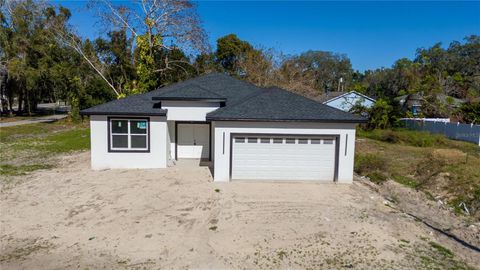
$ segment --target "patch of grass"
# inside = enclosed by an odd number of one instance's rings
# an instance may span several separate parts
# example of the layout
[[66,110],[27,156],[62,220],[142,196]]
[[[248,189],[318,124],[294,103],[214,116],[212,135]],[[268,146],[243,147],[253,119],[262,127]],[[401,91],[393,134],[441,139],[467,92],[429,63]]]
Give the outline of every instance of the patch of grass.
[[412,188],[416,188],[419,186],[419,182],[412,178],[407,176],[399,175],[393,175],[392,178],[395,181],[399,183]]
[[217,230],[217,226],[213,226],[209,227],[209,230],[216,231]]
[[75,151],[86,150],[89,148],[90,142],[90,136],[89,129],[82,128],[80,129],[75,129],[64,132],[58,133],[48,136],[45,140],[46,143],[41,150],[52,153],[63,153]]
[[436,145],[446,145],[447,143],[445,137],[440,135],[434,135],[427,132],[415,131],[403,129],[392,130],[388,130],[374,129],[376,130],[369,131],[359,130],[359,136],[389,143],[400,143],[402,144],[420,147],[430,147]]
[[445,247],[435,242],[431,241],[425,244],[419,245],[414,245],[411,255],[411,261],[417,261],[421,264],[414,268],[416,269],[444,269],[467,270],[471,270],[475,269],[464,262],[458,259],[452,251]]
[[376,171],[374,172],[369,173],[365,176],[369,177],[370,181],[371,181],[377,184],[380,184],[384,182],[388,179],[386,175],[385,174],[381,172]]
[[63,119],[55,122],[45,123],[30,124],[8,127],[2,127],[0,131],[0,142],[5,143],[19,139],[28,138],[41,137],[58,132],[64,131],[69,129],[73,129],[81,127],[88,128],[88,121],[84,121],[83,123],[73,123],[67,119]]
[[56,154],[89,149],[90,140],[88,128],[78,128],[76,129],[69,129],[60,131],[50,134],[42,134],[42,136],[12,140],[7,143],[8,147],[15,151],[30,151],[41,152],[47,154],[52,153]]
[[361,175],[367,176],[380,183],[385,177],[406,186],[425,192],[431,198],[439,198],[450,203],[460,214],[465,214],[465,211],[457,207],[459,203],[464,202],[472,216],[476,219],[480,219],[480,165],[480,148],[474,144],[456,141],[445,138],[432,140],[440,145],[426,146],[430,143],[416,143],[414,136],[434,136],[429,133],[401,130],[358,131],[361,138],[356,142],[355,171]]
[[436,250],[438,254],[442,255],[444,257],[452,258],[454,255],[452,251],[447,248],[446,248],[435,242],[431,241],[430,243],[429,241],[429,245]]
[[367,131],[360,129],[357,132],[358,137],[366,138],[389,143],[406,145],[418,147],[433,147],[454,148],[462,150],[464,152],[480,156],[478,148],[475,144],[466,142],[451,140],[442,135],[429,133],[427,132],[404,129],[392,129],[394,130],[386,129],[387,130],[378,129]]
[[0,128],[0,135],[0,168],[1,176],[13,176],[24,175],[30,172],[40,169],[47,169],[53,167],[50,157],[53,157],[59,154],[89,149],[90,139],[89,130],[87,120],[83,123],[73,123],[66,120],[62,120],[54,123],[42,123]]
[[21,165],[18,166],[6,164],[2,164],[1,166],[0,164],[0,174],[2,175],[9,176],[13,176],[24,175],[30,172],[37,170],[44,169],[48,169],[52,167],[51,165],[47,164],[41,164]]
[[354,168],[355,172],[360,173],[360,174],[373,172],[377,171],[381,171],[385,169],[387,165],[386,161],[382,156],[378,154],[369,153],[367,154],[357,154],[355,157],[355,163]]
[[383,172],[387,167],[387,163],[385,159],[381,156],[377,154],[373,153],[368,153],[366,154],[356,154],[355,159],[354,170],[358,173],[369,177],[372,182],[379,184],[387,180],[388,176]]
[[220,192],[220,188],[219,190],[218,188],[214,190],[215,192],[219,193]]

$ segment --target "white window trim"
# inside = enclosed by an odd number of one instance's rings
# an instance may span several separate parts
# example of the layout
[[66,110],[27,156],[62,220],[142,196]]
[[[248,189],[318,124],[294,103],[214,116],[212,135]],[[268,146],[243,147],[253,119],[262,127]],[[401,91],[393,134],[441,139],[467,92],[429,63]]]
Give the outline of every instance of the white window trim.
[[[108,123],[109,127],[109,151],[116,152],[136,152],[134,151],[149,152],[149,118],[115,118],[113,117],[109,119]],[[146,134],[136,134],[130,132],[131,121],[146,121]],[[146,148],[135,148],[131,147],[131,139],[132,135],[135,136],[146,136]],[[120,135],[127,136],[128,147],[126,148],[113,147],[113,135]],[[113,121],[127,121],[127,133],[113,133],[113,124],[112,126]]]

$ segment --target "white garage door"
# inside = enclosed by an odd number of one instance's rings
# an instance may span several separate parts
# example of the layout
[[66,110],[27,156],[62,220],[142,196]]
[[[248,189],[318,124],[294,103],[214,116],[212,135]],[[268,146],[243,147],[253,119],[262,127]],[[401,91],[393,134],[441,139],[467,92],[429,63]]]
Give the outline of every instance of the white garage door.
[[232,169],[232,179],[243,180],[316,180],[334,181],[335,165],[336,141],[334,137],[306,137],[284,136],[280,137],[270,136],[252,136],[236,136],[233,138]]

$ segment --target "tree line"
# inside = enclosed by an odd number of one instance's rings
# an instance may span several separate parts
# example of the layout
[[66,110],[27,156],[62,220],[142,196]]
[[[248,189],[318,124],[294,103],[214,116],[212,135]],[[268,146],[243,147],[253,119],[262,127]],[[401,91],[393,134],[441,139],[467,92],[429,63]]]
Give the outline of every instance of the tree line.
[[[311,98],[318,98],[329,92],[354,90],[379,99],[377,111],[381,112],[386,125],[393,123],[395,118],[406,114],[398,106],[398,96],[420,93],[425,105],[422,114],[431,117],[457,116],[460,120],[469,121],[478,118],[480,90],[480,36],[471,35],[462,42],[452,42],[446,49],[438,43],[430,48],[419,48],[414,59],[399,59],[392,67],[360,72],[353,69],[350,59],[344,54],[321,51],[309,51],[296,55],[285,55],[278,51],[253,45],[231,33],[218,39],[215,50],[211,49],[194,4],[184,0],[164,1],[139,0],[125,4],[107,0],[91,0],[86,6],[96,14],[99,25],[105,34],[92,40],[81,38],[69,23],[72,12],[62,6],[31,0],[2,0],[0,11],[0,87],[2,102],[2,113],[32,114],[40,102],[67,101],[71,106],[71,116],[76,118],[80,109],[130,95],[147,92],[166,85],[210,72],[224,72],[260,86],[278,86]],[[453,98],[467,101],[461,108],[453,106]]]

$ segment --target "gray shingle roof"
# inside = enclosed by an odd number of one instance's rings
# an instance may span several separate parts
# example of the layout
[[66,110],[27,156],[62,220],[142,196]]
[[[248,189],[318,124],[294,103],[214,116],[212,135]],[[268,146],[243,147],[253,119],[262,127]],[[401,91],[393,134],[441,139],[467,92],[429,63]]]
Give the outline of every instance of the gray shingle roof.
[[86,109],[82,110],[80,114],[87,115],[152,115],[165,116],[167,112],[166,110],[160,108],[156,108],[155,103],[152,99],[144,94],[137,94],[139,95],[134,95],[121,99],[115,100],[102,104]]
[[276,88],[263,89],[246,82],[224,74],[214,73],[201,76],[157,89],[148,93],[130,96],[123,99],[116,100],[80,111],[82,114],[89,115],[166,115],[167,111],[156,106],[160,100],[178,99],[182,100],[189,99],[199,99],[226,100],[226,106],[208,114],[206,120],[253,120],[276,121],[312,121],[335,122],[364,122],[365,119],[322,104],[288,91]]
[[213,73],[200,76],[181,82],[162,87],[148,93],[129,96],[123,99],[113,101],[86,109],[81,111],[81,114],[88,115],[99,114],[97,115],[120,114],[166,115],[166,111],[159,108],[153,108],[158,101],[151,98],[160,99],[192,99],[196,98],[211,99],[226,99],[228,104],[232,104],[241,100],[245,97],[261,89],[247,82],[239,80],[225,74],[217,73]]
[[191,83],[187,85],[183,85],[180,87],[170,87],[170,89],[162,91],[156,95],[151,98],[154,100],[165,100],[178,99],[193,100],[197,100],[201,99],[204,100],[208,99],[217,100],[215,99],[226,100],[223,96],[208,90],[197,84]]
[[357,123],[367,121],[364,118],[339,110],[285,90],[277,88],[263,89],[260,93],[251,96],[243,101],[231,106],[224,107],[212,112],[207,115],[207,120],[219,121],[224,120],[265,121],[294,121],[329,122],[346,122]]

